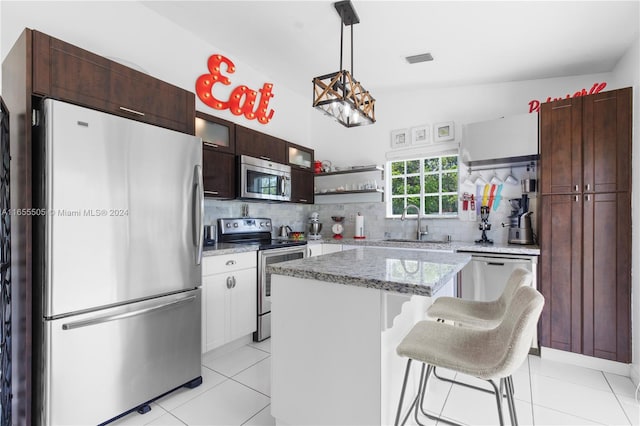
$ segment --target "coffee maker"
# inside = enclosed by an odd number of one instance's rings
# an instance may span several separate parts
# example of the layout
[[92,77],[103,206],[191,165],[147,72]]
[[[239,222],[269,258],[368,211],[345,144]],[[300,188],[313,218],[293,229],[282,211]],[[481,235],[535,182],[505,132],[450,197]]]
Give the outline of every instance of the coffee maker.
[[529,202],[528,195],[523,194],[521,198],[513,199],[509,200],[512,207],[512,212],[509,217],[510,223],[509,222],[508,244],[517,244],[528,245],[534,243],[531,221],[531,216],[533,212],[529,212]]

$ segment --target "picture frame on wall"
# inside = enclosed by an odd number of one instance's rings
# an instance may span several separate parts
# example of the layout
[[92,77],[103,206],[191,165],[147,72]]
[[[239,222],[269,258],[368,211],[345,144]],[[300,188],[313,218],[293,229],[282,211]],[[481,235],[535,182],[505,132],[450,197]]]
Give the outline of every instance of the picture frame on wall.
[[391,131],[391,148],[400,148],[408,146],[410,142],[408,129],[400,129]]
[[433,138],[435,142],[440,142],[452,140],[455,138],[455,126],[453,121],[449,121],[451,122],[446,122],[438,123],[434,125],[434,129]]
[[415,145],[431,143],[431,126],[427,124],[411,128],[411,143]]

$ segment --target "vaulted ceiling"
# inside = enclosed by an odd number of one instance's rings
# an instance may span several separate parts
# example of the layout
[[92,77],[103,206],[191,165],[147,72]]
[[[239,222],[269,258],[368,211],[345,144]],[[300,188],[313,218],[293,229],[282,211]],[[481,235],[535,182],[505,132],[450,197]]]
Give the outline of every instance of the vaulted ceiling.
[[[640,1],[352,1],[361,22],[354,26],[354,75],[369,90],[402,87],[438,87],[539,79],[610,71],[638,36],[640,20]],[[305,96],[311,96],[312,77],[339,70],[340,20],[332,1],[236,1],[143,1],[144,5],[221,49],[248,63],[267,76],[285,81],[290,88]],[[434,61],[410,65],[404,57],[426,52],[433,54]],[[349,69],[349,30],[345,27],[345,58],[343,68]]]

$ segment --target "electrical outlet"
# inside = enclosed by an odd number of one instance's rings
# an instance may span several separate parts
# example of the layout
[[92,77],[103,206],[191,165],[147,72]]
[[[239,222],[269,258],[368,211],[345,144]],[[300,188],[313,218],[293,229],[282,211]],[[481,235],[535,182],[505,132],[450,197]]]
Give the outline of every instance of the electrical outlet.
[[355,214],[352,213],[348,215],[348,221],[353,222],[355,221]]

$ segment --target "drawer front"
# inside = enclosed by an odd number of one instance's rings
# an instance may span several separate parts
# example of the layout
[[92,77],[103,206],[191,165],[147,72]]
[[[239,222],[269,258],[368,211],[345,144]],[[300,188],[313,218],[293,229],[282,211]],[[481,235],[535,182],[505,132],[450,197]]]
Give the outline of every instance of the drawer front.
[[257,265],[257,253],[255,251],[240,253],[215,256],[210,256],[203,258],[203,275],[209,275],[249,268],[255,268]]

